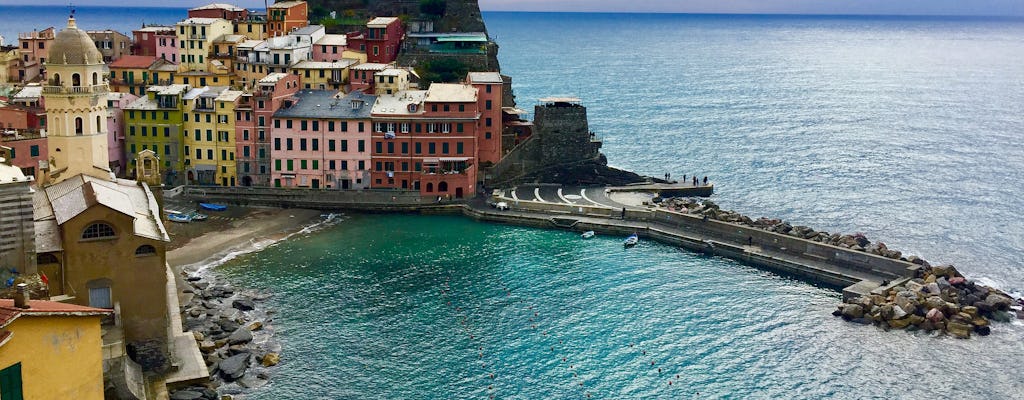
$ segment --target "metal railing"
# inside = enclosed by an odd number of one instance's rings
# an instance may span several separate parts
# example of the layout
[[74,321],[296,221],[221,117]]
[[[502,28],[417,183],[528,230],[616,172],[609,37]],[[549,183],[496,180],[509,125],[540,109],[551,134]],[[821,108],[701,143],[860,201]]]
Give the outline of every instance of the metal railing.
[[108,87],[105,85],[76,86],[72,87],[54,86],[43,86],[43,94],[71,94],[75,95],[84,94],[103,94],[109,91]]

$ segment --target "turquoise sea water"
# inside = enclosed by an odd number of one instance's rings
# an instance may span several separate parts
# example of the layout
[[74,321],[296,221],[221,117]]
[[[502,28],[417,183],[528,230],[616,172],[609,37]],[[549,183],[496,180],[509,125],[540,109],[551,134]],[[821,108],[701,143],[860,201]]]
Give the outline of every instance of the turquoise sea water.
[[[839,294],[731,262],[648,243],[626,252],[617,237],[582,241],[570,233],[481,224],[451,217],[355,216],[328,229],[233,260],[216,271],[241,285],[271,290],[277,334],[285,349],[270,385],[250,394],[257,399],[357,398],[587,398],[817,398],[1019,398],[1024,389],[1019,370],[1024,354],[1024,326],[996,323],[991,337],[958,340],[851,325],[830,316]],[[934,262],[950,262],[971,276],[1019,294],[1024,288],[1024,225],[1021,221],[1024,156],[1024,21],[1002,19],[484,13],[491,34],[499,40],[503,73],[513,76],[520,107],[530,109],[541,96],[577,95],[589,109],[592,129],[605,139],[604,151],[614,165],[655,175],[707,174],[717,185],[716,202],[752,216],[773,216],[832,232],[858,232]],[[139,25],[132,17],[98,11],[110,24]],[[58,9],[44,25],[62,25],[65,15]],[[22,13],[13,26],[45,17]],[[185,15],[182,9],[160,22],[173,22]],[[80,25],[95,26],[79,9]]]
[[281,312],[273,317],[277,336],[283,343],[283,358],[269,385],[251,393],[253,399],[362,398],[501,399],[602,399],[755,398],[945,398],[1016,398],[1024,388],[1017,371],[1024,352],[1020,325],[995,324],[992,336],[967,340],[930,337],[922,333],[891,332],[848,323],[829,315],[839,300],[838,293],[717,258],[711,258],[648,242],[624,251],[620,236],[583,240],[574,233],[482,224],[460,217],[395,216],[355,216],[316,234],[294,238],[262,252],[240,257],[217,271],[241,286],[265,288],[275,295],[267,302]]

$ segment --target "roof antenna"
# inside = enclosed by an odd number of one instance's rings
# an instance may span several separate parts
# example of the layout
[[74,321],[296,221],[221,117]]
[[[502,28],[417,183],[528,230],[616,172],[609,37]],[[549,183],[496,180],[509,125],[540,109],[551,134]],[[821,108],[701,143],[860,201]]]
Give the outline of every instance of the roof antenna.
[[75,9],[71,1],[68,2],[68,6],[70,13],[70,18],[74,18]]

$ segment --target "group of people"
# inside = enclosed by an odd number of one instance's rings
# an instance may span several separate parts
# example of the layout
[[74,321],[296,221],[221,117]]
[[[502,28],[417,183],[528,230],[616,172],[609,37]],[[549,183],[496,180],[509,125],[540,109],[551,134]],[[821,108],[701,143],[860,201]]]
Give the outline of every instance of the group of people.
[[[671,173],[665,173],[664,177],[666,182],[672,183],[676,183],[671,180]],[[700,182],[695,174],[692,178],[692,182],[693,186],[697,186]],[[704,175],[703,180],[703,184],[706,185],[708,184],[708,177]],[[683,179],[684,183],[687,179],[687,175],[684,174]]]

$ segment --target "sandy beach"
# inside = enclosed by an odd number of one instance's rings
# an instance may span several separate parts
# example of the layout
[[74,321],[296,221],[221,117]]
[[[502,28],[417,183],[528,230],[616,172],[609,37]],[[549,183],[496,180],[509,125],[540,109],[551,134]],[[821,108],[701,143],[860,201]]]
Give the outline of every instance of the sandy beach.
[[224,256],[231,252],[248,246],[254,241],[277,240],[315,222],[321,215],[320,211],[301,209],[252,208],[232,207],[225,213],[209,213],[210,220],[185,224],[165,222],[171,238],[166,260],[173,269],[178,280],[179,298],[183,303],[189,300],[181,291],[188,286],[183,283],[183,267],[200,265],[205,261],[211,262]]

